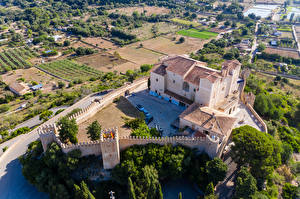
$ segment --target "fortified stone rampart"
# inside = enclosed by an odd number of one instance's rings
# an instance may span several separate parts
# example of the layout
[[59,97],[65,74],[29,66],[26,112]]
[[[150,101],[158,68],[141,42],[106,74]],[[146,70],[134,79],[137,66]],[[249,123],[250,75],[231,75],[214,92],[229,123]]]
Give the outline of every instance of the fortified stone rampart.
[[82,156],[93,155],[102,155],[104,169],[110,169],[117,165],[120,161],[120,151],[124,150],[129,147],[135,145],[145,145],[151,143],[162,145],[168,144],[177,145],[182,145],[187,147],[196,149],[200,152],[204,151],[212,158],[220,155],[221,146],[219,138],[214,140],[208,136],[204,137],[196,137],[198,138],[180,136],[172,137],[139,137],[131,136],[123,137],[119,138],[117,129],[107,129],[101,132],[100,140],[80,143],[76,144],[65,144],[61,142],[57,134],[57,128],[55,124],[43,126],[38,129],[40,138],[45,152],[49,143],[55,142],[61,147],[63,152],[66,153],[76,149],[80,150]]
[[135,145],[145,145],[151,143],[162,145],[168,144],[172,144],[173,146],[178,145],[182,145],[190,148],[194,148],[198,150],[200,152],[205,151],[210,157],[214,157],[217,156],[219,148],[220,148],[219,141],[219,139],[213,140],[208,136],[204,137],[199,137],[195,138],[182,136],[168,137],[144,137],[126,136],[128,137],[123,137],[119,139],[120,147],[120,151],[124,150],[129,147]]
[[95,101],[93,102],[88,106],[77,113],[73,114],[70,118],[71,119],[75,119],[78,124],[92,117],[99,111],[103,108],[112,103],[114,99],[125,95],[126,92],[130,93],[131,92],[140,86],[142,86],[147,83],[147,78],[142,78],[137,80],[132,83],[127,83],[123,86],[105,95],[100,99],[100,103]]

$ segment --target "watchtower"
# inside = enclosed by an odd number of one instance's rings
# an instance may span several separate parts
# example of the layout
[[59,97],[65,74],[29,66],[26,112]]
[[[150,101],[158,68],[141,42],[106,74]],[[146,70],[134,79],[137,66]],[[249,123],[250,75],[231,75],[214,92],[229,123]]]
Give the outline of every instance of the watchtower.
[[103,165],[104,169],[111,169],[115,167],[116,165],[120,163],[120,158],[119,143],[119,139],[117,127],[113,129],[107,129],[101,132],[101,137],[100,135],[101,143],[101,149],[102,153]]

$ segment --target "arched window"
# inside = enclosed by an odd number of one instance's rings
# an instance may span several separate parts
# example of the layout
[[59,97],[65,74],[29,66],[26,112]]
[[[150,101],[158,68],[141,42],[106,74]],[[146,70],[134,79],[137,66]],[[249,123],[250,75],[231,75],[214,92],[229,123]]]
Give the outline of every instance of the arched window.
[[183,82],[183,90],[187,92],[189,92],[189,84],[187,82]]

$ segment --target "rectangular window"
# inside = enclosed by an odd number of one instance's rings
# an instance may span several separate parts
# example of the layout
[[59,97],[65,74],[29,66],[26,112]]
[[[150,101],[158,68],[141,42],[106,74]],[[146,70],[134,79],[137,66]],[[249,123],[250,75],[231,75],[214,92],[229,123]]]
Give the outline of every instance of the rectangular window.
[[158,82],[158,78],[156,78],[156,82]]
[[173,83],[175,83],[175,80],[173,80]]

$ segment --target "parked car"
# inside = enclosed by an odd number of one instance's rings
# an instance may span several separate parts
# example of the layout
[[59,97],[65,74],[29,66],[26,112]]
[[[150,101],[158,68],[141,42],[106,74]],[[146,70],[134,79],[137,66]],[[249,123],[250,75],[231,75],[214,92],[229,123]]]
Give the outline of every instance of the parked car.
[[161,133],[163,132],[163,130],[159,125],[155,125],[156,130]]
[[149,114],[149,116],[147,117],[145,117],[145,121],[147,125],[153,121],[153,116]]
[[144,107],[142,105],[138,104],[137,104],[136,108],[140,111],[142,111],[143,113]]

